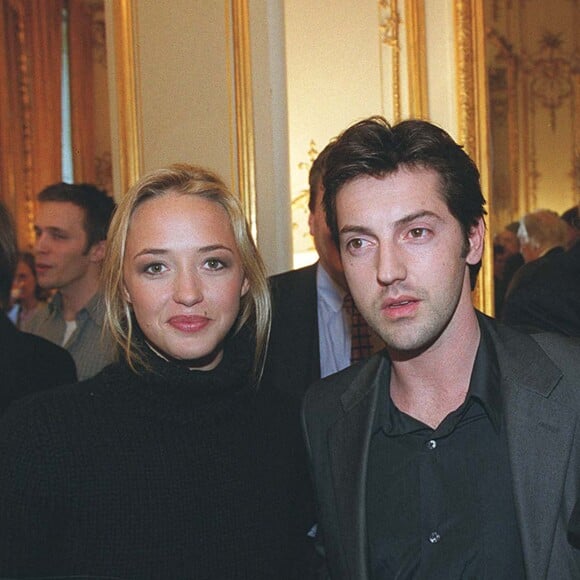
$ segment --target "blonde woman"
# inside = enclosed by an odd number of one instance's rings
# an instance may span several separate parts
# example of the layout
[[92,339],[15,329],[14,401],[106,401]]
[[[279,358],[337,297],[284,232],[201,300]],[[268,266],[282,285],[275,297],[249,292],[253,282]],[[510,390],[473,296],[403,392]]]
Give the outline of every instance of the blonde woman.
[[238,201],[215,174],[198,167],[175,165],[146,176],[123,197],[111,224],[104,271],[107,324],[119,347],[121,360],[90,380],[28,401],[12,411],[0,429],[0,572],[11,577],[76,575],[130,579],[163,578],[229,579],[240,578],[263,579],[308,578],[310,495],[296,407],[267,385],[258,386],[270,324],[270,302],[264,270]]

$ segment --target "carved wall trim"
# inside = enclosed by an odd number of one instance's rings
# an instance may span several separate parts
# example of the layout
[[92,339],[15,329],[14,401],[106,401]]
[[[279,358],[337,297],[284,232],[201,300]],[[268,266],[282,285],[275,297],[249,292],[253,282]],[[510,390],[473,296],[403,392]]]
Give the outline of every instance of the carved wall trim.
[[424,0],[405,0],[405,16],[408,56],[409,109],[411,117],[428,119],[429,115],[427,81],[426,36],[425,9]]
[[[481,184],[489,208],[492,203],[490,198],[488,117],[487,78],[485,62],[485,42],[483,0],[455,0],[454,12],[456,47],[457,86],[456,91],[458,102],[458,140],[478,166],[481,174]],[[493,314],[494,308],[493,283],[493,265],[492,248],[489,226],[486,232],[486,246],[487,250],[484,254],[482,268],[478,280],[478,284],[473,296],[474,306],[489,314]]]
[[119,161],[121,193],[123,193],[140,178],[142,167],[142,132],[139,112],[141,108],[140,103],[138,71],[134,28],[135,24],[133,0],[117,0],[111,3],[113,18],[116,79],[116,94],[118,117]]
[[240,198],[248,221],[255,239],[257,238],[256,197],[254,121],[253,109],[252,86],[251,56],[248,0],[232,0],[231,6],[232,12],[235,107],[237,151],[237,167],[238,183]]
[[[390,48],[391,56],[391,66],[392,70],[390,86],[392,90],[393,112],[391,122],[396,123],[401,120],[401,83],[400,50],[400,41],[399,28],[401,23],[401,19],[399,13],[398,0],[379,0],[378,4],[379,12],[379,30],[381,46],[386,46]],[[382,87],[384,91],[384,82],[382,82]]]

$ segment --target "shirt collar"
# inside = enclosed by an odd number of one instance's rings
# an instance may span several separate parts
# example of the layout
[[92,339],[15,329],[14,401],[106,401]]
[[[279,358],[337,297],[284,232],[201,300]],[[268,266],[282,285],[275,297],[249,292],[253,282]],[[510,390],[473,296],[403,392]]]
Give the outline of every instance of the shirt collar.
[[344,298],[347,292],[334,282],[334,281],[324,268],[320,262],[317,263],[317,289],[318,297],[330,308],[336,313],[342,309]]
[[[77,320],[81,320],[86,317],[90,318],[94,323],[101,327],[103,324],[105,312],[104,305],[104,300],[101,293],[97,291],[84,307],[80,309],[75,318]],[[48,305],[49,311],[58,315],[62,314],[63,306],[63,300],[61,292],[56,292]]]
[[[501,395],[499,368],[495,348],[488,331],[480,323],[480,341],[476,355],[466,401],[473,397],[480,403],[490,420],[495,431],[500,432],[503,409],[503,403]],[[373,427],[373,433],[377,430],[384,427],[387,433],[390,429],[390,407],[392,403],[390,397],[390,372],[388,372],[385,380],[380,387],[378,411],[375,415]],[[385,350],[384,356],[388,356]]]

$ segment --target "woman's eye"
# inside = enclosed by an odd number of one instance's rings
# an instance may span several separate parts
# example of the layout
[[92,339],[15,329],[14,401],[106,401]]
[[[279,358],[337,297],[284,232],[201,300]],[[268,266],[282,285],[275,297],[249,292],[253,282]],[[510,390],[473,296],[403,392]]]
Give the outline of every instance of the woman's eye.
[[224,263],[220,260],[216,258],[211,258],[205,261],[205,263],[207,268],[211,270],[220,270],[224,268],[225,267]]
[[158,274],[162,273],[165,269],[164,265],[160,263],[149,264],[145,269],[145,272],[151,274]]

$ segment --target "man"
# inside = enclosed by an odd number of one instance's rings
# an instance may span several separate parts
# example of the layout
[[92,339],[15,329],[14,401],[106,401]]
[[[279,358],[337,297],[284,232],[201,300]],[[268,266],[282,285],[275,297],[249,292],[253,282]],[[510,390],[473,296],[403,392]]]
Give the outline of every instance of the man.
[[114,349],[111,338],[103,333],[104,306],[99,288],[99,279],[105,248],[107,231],[114,207],[114,202],[106,193],[89,184],[73,184],[59,183],[45,188],[38,196],[38,208],[35,227],[36,235],[35,255],[38,284],[44,288],[57,290],[49,306],[33,318],[26,327],[27,331],[34,333],[65,347],[74,358],[80,381],[91,377],[113,360]]
[[565,222],[555,214],[544,209],[527,215],[522,219],[520,229],[520,238],[524,240],[524,251],[528,258],[525,265],[518,270],[509,288],[501,319],[506,323],[532,332],[540,330],[562,333],[567,336],[580,337],[580,246],[578,242],[565,252],[564,248],[568,238],[568,231]]
[[[322,179],[326,159],[332,146],[332,141],[323,150],[314,161],[309,174],[309,226],[319,258],[318,262],[307,267],[273,276],[270,280],[273,298],[273,320],[264,375],[281,390],[301,398],[310,384],[320,378],[336,372],[350,365],[354,350],[361,347],[353,356],[363,358],[371,353],[378,340],[369,334],[368,328],[357,311],[349,310],[345,306],[345,298],[348,292],[339,253],[328,228],[322,203],[323,192]],[[352,316],[364,337],[359,336],[353,344],[351,337]]]
[[386,344],[386,350],[312,386],[304,397],[303,421],[319,503],[318,541],[325,550],[329,575],[333,580],[450,579],[454,578],[553,580],[578,578],[580,553],[567,539],[579,546],[578,513],[571,519],[580,489],[580,346],[555,335],[538,335],[535,339],[502,326],[474,310],[470,293],[481,261],[484,239],[484,201],[475,164],[445,132],[425,121],[406,121],[392,127],[382,118],[374,117],[355,124],[341,135],[327,158],[324,202],[330,228],[339,245],[347,281],[359,309]]
[[0,412],[1,416],[11,402],[34,392],[66,383],[76,382],[76,372],[74,362],[67,351],[42,338],[19,331],[5,314],[9,304],[11,287],[18,260],[16,236],[12,219],[5,206],[0,202]]

